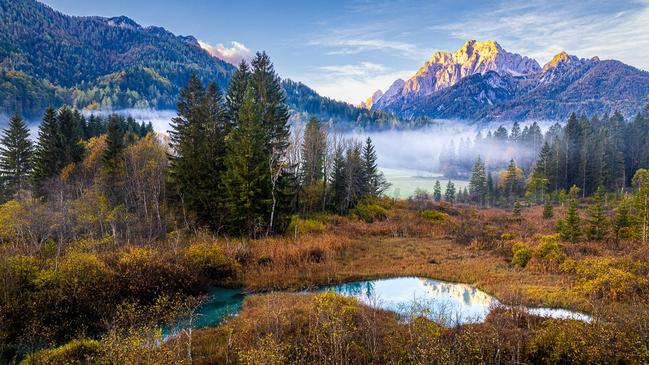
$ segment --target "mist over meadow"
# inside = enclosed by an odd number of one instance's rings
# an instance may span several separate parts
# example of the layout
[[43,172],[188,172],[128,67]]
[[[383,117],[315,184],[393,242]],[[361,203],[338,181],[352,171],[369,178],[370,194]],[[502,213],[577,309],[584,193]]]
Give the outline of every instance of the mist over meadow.
[[[494,122],[488,123],[458,120],[438,120],[436,125],[420,128],[403,130],[330,132],[344,139],[363,141],[370,136],[376,147],[380,167],[384,168],[436,173],[450,178],[467,179],[470,167],[479,156],[493,169],[505,168],[512,158],[520,165],[530,164],[538,152],[538,143],[527,144],[519,143],[513,144],[509,141],[495,137],[499,127],[504,127],[510,135],[515,122]],[[172,118],[176,116],[176,110],[135,109],[82,111],[86,119],[92,114],[103,117],[114,113],[134,118],[137,122],[151,122],[155,131],[167,134]],[[522,133],[535,122],[543,135],[556,121],[529,121],[518,124]],[[40,120],[28,120],[32,140],[37,138]],[[9,116],[2,114],[0,118],[0,128],[6,126]]]

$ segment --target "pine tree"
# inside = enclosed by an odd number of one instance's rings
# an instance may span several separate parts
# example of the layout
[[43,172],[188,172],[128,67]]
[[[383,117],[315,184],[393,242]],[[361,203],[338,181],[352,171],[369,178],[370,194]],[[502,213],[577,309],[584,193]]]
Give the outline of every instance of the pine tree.
[[62,167],[64,167],[69,164],[81,161],[84,155],[84,147],[82,143],[84,135],[84,119],[79,113],[66,106],[65,106],[58,112],[58,127],[60,142],[59,149],[61,153],[59,157],[61,161]]
[[28,188],[32,165],[32,144],[29,138],[29,131],[24,121],[18,114],[14,114],[10,120],[7,128],[0,139],[0,190],[4,190],[3,196],[12,196],[17,192]]
[[482,205],[484,204],[487,193],[487,182],[486,171],[485,166],[479,156],[474,165],[472,170],[471,177],[469,185],[469,191],[471,200],[476,203]]
[[122,157],[123,152],[125,148],[124,137],[125,134],[122,128],[123,118],[117,114],[113,114],[108,119],[106,142],[106,148],[103,157],[104,166],[109,170],[114,170],[119,164],[118,160]]
[[631,202],[629,197],[625,195],[620,201],[616,210],[614,219],[613,224],[613,229],[617,240],[626,239],[631,236],[630,231],[632,227],[632,222],[630,214],[630,210]]
[[456,193],[455,191],[455,187],[452,181],[450,180],[449,180],[446,186],[445,193],[445,201],[452,203],[455,201],[455,197]]
[[59,172],[63,165],[59,129],[59,125],[57,113],[52,107],[46,109],[42,122],[39,128],[39,134],[38,139],[34,153],[34,167],[32,179],[36,192],[40,195],[45,194],[45,183]]
[[330,179],[331,202],[334,210],[341,214],[346,213],[345,200],[345,178],[346,174],[345,167],[345,161],[342,149],[340,147],[335,150],[332,162],[332,171]]
[[324,168],[326,148],[326,133],[317,119],[311,118],[307,124],[305,129],[302,146],[302,162],[301,166],[302,184],[308,186],[322,181],[324,177]]
[[229,231],[234,234],[242,234],[251,237],[256,237],[265,232],[268,222],[268,212],[272,203],[269,195],[270,179],[264,147],[265,134],[261,123],[262,117],[260,105],[256,103],[254,91],[249,87],[237,117],[237,123],[228,139],[228,153],[225,161],[226,165],[226,171],[224,181],[227,193],[227,204]]
[[544,204],[543,215],[543,219],[548,219],[552,218],[554,214],[553,211],[553,206],[549,199],[547,199]]
[[225,98],[225,102],[229,118],[232,123],[237,118],[239,110],[242,106],[250,77],[250,70],[244,59],[242,60],[239,65],[237,70],[233,75],[228,85],[227,94]]
[[436,179],[433,192],[433,197],[436,202],[437,202],[441,201],[442,197],[441,190],[441,185],[438,179],[437,181]]
[[379,171],[377,163],[378,158],[373,144],[371,138],[368,137],[362,151],[361,161],[362,177],[363,181],[362,195],[368,195],[374,197],[380,196],[389,186],[382,173]]
[[[270,198],[272,202],[270,207],[267,231],[269,233],[275,230],[276,216],[285,219],[290,215],[291,206],[282,203],[290,202],[290,191],[284,186],[286,182],[294,180],[289,169],[287,168],[285,158],[289,142],[290,129],[288,122],[289,117],[288,108],[285,102],[285,96],[280,79],[274,70],[272,63],[265,52],[257,53],[251,64],[252,68],[249,83],[254,93],[255,103],[259,104],[259,110],[265,137],[264,144],[266,155],[266,162],[270,178]],[[281,200],[279,195],[283,195]]]
[[640,236],[643,244],[645,244],[649,237],[649,170],[642,168],[636,171],[632,181],[637,190],[634,196],[635,219],[639,226]]
[[574,243],[578,241],[582,234],[581,227],[581,221],[578,213],[577,202],[577,197],[579,190],[574,184],[570,191],[569,196],[568,211],[566,217],[558,222],[558,230],[562,239]]
[[599,186],[593,198],[593,202],[588,210],[588,238],[594,240],[601,240],[605,237],[608,230],[608,221],[605,214],[605,208],[604,204],[605,194],[603,187]]

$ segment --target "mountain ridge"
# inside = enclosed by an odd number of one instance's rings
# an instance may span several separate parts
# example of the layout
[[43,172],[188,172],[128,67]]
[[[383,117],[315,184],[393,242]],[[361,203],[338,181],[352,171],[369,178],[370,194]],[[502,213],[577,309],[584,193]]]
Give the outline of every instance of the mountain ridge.
[[564,119],[572,112],[589,115],[611,113],[619,111],[626,116],[632,116],[641,110],[649,101],[649,73],[615,60],[600,60],[597,56],[590,59],[579,58],[564,51],[558,53],[542,67],[533,59],[505,51],[496,41],[480,41],[469,40],[455,52],[436,52],[408,81],[397,80],[383,96],[373,102],[371,109],[387,111],[405,118],[424,116],[439,118],[490,120],[505,119],[518,120],[531,119]]

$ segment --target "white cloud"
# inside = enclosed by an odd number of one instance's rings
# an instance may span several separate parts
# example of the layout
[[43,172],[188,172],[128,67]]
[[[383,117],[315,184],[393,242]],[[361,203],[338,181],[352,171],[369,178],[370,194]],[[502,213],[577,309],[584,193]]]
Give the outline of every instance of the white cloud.
[[314,89],[320,94],[337,100],[341,100],[356,105],[379,89],[386,90],[396,79],[409,77],[413,74],[413,70],[393,70],[388,68],[383,65],[370,62],[361,62],[356,64],[325,66],[319,67],[317,72],[309,73],[298,78]]
[[598,56],[603,59],[617,59],[643,69],[649,70],[649,60],[646,56],[649,45],[649,3],[645,0],[628,4],[627,8],[613,13],[596,5],[579,2],[560,5],[538,0],[524,3],[506,3],[497,10],[479,16],[471,15],[461,21],[430,27],[432,30],[449,32],[453,37],[463,40],[470,38],[479,39],[493,39],[499,41],[508,50],[536,58],[541,63],[547,62],[555,54],[563,50],[581,57],[587,58]]
[[199,45],[205,50],[212,55],[236,66],[244,59],[248,60],[252,57],[252,52],[242,43],[235,41],[231,41],[231,47],[227,47],[222,44],[212,45],[206,42],[199,40]]
[[427,52],[419,50],[417,46],[407,42],[383,40],[384,39],[329,39],[311,42],[314,45],[323,45],[334,48],[336,48],[327,52],[328,55],[341,55],[356,54],[367,51],[396,52],[405,57],[414,58],[418,58]]

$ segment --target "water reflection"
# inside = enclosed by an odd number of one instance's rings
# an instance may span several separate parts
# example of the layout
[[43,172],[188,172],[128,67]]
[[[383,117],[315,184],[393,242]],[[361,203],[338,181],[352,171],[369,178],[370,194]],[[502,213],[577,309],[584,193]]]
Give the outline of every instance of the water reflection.
[[380,280],[352,282],[324,288],[324,290],[332,290],[340,294],[355,297],[366,304],[396,312],[406,318],[419,315],[424,315],[429,318],[446,325],[481,322],[485,319],[492,306],[497,305],[497,300],[485,293],[468,285],[445,282],[429,279],[410,277]]
[[[333,291],[339,294],[356,298],[367,305],[396,312],[405,321],[418,316],[424,316],[438,323],[448,326],[461,324],[482,322],[494,307],[502,305],[493,297],[467,284],[445,282],[431,279],[412,277],[396,278],[350,282],[321,288],[318,291]],[[200,309],[194,323],[195,328],[216,326],[226,318],[235,315],[240,311],[245,295],[235,289],[219,289],[214,290],[208,300]],[[555,308],[527,308],[529,313],[544,317],[590,321],[590,317],[586,314]]]

